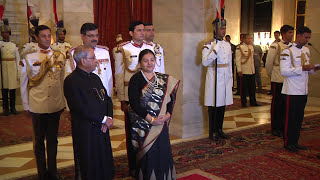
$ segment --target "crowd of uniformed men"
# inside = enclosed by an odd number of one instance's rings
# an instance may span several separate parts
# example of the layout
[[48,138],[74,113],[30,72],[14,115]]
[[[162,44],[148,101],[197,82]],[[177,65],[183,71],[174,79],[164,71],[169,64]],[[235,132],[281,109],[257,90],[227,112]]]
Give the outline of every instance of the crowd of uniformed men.
[[[66,105],[63,90],[63,80],[76,69],[77,63],[73,57],[75,48],[65,41],[66,30],[60,27],[57,31],[57,42],[51,43],[51,31],[47,26],[41,25],[30,30],[31,42],[25,44],[20,55],[16,45],[10,41],[11,30],[9,26],[5,25],[0,29],[3,39],[0,43],[1,51],[1,83],[3,106],[3,115],[17,114],[15,107],[16,89],[20,87],[24,110],[31,113],[34,130],[35,140],[34,152],[36,156],[39,179],[45,179],[49,177],[60,179],[57,175],[56,159],[57,151],[57,134],[60,116]],[[247,94],[249,97],[251,106],[259,106],[256,99],[256,79],[260,79],[260,64],[263,54],[260,47],[253,45],[253,37],[249,34],[242,34],[240,44],[236,46],[230,42],[230,36],[226,34],[226,20],[216,19],[213,23],[215,30],[215,37],[203,46],[202,55],[202,64],[207,67],[205,90],[205,106],[208,106],[209,126],[209,138],[215,141],[230,138],[222,130],[225,110],[225,106],[233,104],[232,94],[234,73],[237,77],[237,92],[241,97],[242,107],[247,107]],[[310,50],[304,46],[309,40],[311,36],[311,30],[306,27],[298,28],[296,32],[296,40],[292,42],[294,31],[293,26],[285,25],[280,29],[281,39],[276,39],[271,45],[266,58],[266,67],[267,73],[271,78],[271,93],[273,97],[271,107],[271,126],[272,134],[284,138],[284,146],[288,151],[296,152],[307,148],[298,143],[303,114],[307,99],[308,89],[308,74],[316,71],[320,67],[310,64]],[[133,37],[131,41],[124,42],[120,34],[116,38],[117,46],[112,49],[112,55],[115,60],[114,72],[115,80],[115,92],[121,103],[121,109],[127,117],[128,100],[128,87],[130,79],[139,69],[138,57],[140,52],[145,49],[149,49],[153,51],[156,57],[155,72],[165,73],[163,48],[157,43],[153,42],[154,36],[154,28],[152,24],[135,21],[129,25],[129,34]],[[86,23],[81,26],[80,34],[83,42],[83,46],[92,48],[94,52],[94,59],[98,60],[98,66],[94,69],[93,73],[99,76],[108,96],[112,96],[113,82],[110,57],[107,47],[97,45],[99,38],[98,27],[92,23]],[[126,131],[128,156],[130,173],[134,174],[135,168],[135,155],[132,150],[129,131]],[[76,170],[76,176],[80,177],[78,150],[74,145]],[[110,122],[113,122],[112,115],[101,119],[102,124],[109,123],[106,128],[110,127]],[[47,164],[45,153],[44,139],[47,139]],[[261,93],[261,81],[257,80],[258,90]],[[126,129],[130,129],[130,123],[126,123]]]

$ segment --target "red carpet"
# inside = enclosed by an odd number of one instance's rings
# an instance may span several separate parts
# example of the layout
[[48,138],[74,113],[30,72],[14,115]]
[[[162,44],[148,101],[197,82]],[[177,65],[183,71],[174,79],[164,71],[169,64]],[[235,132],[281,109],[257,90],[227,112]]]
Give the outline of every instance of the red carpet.
[[[0,147],[11,145],[28,142],[32,142],[33,131],[32,122],[31,116],[28,116],[21,112],[17,115],[4,116],[0,116],[0,135],[1,139],[0,143]],[[71,124],[68,112],[64,112],[61,116],[60,121],[58,135],[61,136],[67,136],[71,135]]]
[[[320,153],[320,115],[305,118],[302,133],[301,131],[300,143],[304,145],[308,146],[309,150],[296,153],[287,152],[283,147],[283,140],[279,138],[270,135],[268,131],[270,125],[264,125],[259,127],[232,133],[231,134],[231,139],[227,141],[223,141],[216,143],[207,139],[203,139],[177,144],[172,146],[174,158],[177,174],[195,169],[199,169],[207,173],[226,179],[308,179],[312,180],[316,179],[320,179],[320,159],[316,159],[316,155]],[[127,178],[129,174],[126,155],[115,158],[116,178]],[[58,171],[67,179],[73,179],[73,167],[62,169]],[[196,174],[192,174],[189,178],[196,177]],[[34,176],[22,179],[34,179]]]
[[[0,136],[1,138],[0,147],[17,144],[22,143],[31,142],[32,140],[33,130],[31,117],[27,116],[21,112],[17,115],[4,116],[0,116]],[[63,112],[60,119],[60,122],[58,134],[60,137],[63,136],[70,136],[71,134],[71,125],[70,118],[68,112]],[[226,110],[230,111],[231,110],[241,109],[241,103],[239,99],[234,99],[234,104],[226,107]],[[269,103],[258,102],[262,105],[266,105]]]

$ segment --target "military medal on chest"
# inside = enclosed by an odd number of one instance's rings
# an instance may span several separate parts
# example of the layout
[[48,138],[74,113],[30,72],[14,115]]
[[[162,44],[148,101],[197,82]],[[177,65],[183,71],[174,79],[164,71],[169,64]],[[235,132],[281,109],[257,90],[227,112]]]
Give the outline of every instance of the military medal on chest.
[[156,63],[159,68],[161,65],[161,57],[162,55],[160,49],[161,48],[159,44],[156,44],[154,48],[155,55],[160,58],[158,58],[159,60],[159,65],[156,60]]
[[99,62],[97,67],[98,69],[98,74],[101,75],[101,69],[100,64]]

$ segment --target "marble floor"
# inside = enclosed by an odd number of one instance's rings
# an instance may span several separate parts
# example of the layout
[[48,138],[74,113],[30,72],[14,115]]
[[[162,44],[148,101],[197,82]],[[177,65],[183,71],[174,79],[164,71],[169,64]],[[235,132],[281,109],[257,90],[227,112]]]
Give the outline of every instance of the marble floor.
[[[36,174],[37,172],[35,160],[33,152],[33,143],[31,142],[2,147],[0,149],[0,180],[5,179],[14,179]],[[250,107],[237,110],[227,111],[225,114],[225,118],[223,126],[226,133],[253,127],[263,124],[270,123],[270,105],[272,96],[264,94],[257,94],[257,98],[258,102],[265,102],[267,105],[256,107]],[[117,99],[113,99],[114,105],[114,125],[116,128],[110,130],[111,141],[114,156],[126,155],[124,115],[120,108],[120,103]],[[74,165],[73,158],[72,137],[70,136],[59,138],[57,160],[58,169]],[[320,98],[309,98],[305,112],[305,116],[310,116],[316,114],[320,114]],[[184,139],[177,138],[172,136],[171,139],[172,144],[208,137],[208,133],[201,136]],[[17,109],[22,111],[22,106],[18,105]],[[234,96],[235,99],[240,99],[240,96]],[[269,87],[265,85],[264,89],[269,89]]]

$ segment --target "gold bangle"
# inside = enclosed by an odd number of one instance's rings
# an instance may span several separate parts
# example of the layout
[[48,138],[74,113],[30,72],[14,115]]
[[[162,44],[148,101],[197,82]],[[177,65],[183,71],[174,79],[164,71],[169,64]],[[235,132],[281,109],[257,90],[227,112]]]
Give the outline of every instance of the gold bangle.
[[150,124],[153,124],[154,120],[154,117],[152,117]]

